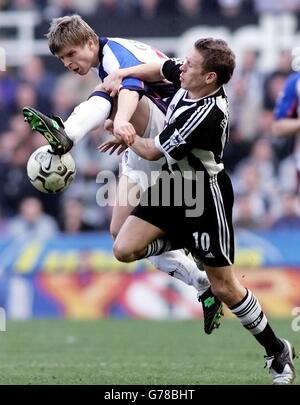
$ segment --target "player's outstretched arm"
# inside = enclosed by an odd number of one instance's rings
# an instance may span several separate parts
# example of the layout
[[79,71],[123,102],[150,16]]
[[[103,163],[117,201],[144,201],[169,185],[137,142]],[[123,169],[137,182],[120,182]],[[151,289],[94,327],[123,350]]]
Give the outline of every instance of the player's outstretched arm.
[[284,119],[279,119],[273,122],[272,127],[272,134],[276,137],[287,137],[295,135],[300,132],[300,118],[282,118]]
[[114,119],[114,129],[113,134],[118,138],[122,139],[128,146],[132,144],[136,133],[135,129],[131,123],[129,122],[137,108],[139,100],[139,96],[138,92],[126,89],[122,89],[119,94],[118,99],[118,103],[117,112]]
[[150,138],[143,138],[139,136],[135,136],[134,138],[134,142],[130,145],[128,145],[136,154],[145,159],[148,160],[152,161],[160,159],[163,155],[163,154],[155,145],[154,139]]
[[107,76],[104,80],[102,85],[105,90],[113,97],[118,93],[122,82],[125,78],[130,77],[134,77],[144,81],[160,81],[163,77],[161,74],[161,67],[164,62],[158,62],[143,64],[135,66],[129,68],[119,69],[112,73]]

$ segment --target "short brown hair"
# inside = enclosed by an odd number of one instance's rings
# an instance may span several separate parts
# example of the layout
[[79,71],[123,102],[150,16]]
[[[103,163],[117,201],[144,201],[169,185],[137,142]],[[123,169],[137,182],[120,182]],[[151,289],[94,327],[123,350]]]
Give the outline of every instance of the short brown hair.
[[50,27],[47,35],[49,48],[52,54],[56,54],[60,52],[66,45],[85,45],[90,37],[93,39],[95,43],[98,41],[98,36],[90,26],[78,15],[74,14],[74,15],[52,19]]
[[235,66],[235,55],[228,45],[224,40],[218,39],[208,38],[204,38],[196,41],[194,45],[196,49],[200,52],[204,59],[203,65],[203,69],[207,72],[215,72],[217,75],[217,84],[220,86],[227,83],[230,79],[233,73]]

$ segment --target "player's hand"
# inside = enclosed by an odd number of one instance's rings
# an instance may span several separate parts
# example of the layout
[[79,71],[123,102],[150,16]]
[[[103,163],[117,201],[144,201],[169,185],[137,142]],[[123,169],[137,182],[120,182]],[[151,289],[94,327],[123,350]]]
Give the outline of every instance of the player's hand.
[[120,70],[116,70],[116,71],[108,75],[104,80],[102,84],[103,87],[106,92],[112,97],[116,96],[118,93],[120,89],[123,78],[121,75]]
[[120,155],[126,148],[127,150],[127,145],[122,141],[121,141],[114,137],[110,137],[112,138],[102,143],[98,148],[99,152],[108,152],[108,150],[110,155],[111,155],[116,151],[117,151],[117,155]]
[[112,134],[113,134],[114,127],[114,123],[113,120],[109,119],[106,119],[104,125],[104,130]]
[[133,144],[136,133],[135,129],[131,123],[127,121],[115,119],[113,132],[114,136],[118,138],[119,140],[120,138],[128,145],[126,146],[130,146]]

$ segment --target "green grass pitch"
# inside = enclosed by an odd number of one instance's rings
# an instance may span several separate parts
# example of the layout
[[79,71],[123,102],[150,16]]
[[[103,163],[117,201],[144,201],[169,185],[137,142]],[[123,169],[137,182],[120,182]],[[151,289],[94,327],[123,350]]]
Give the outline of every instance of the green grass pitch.
[[[204,335],[202,321],[156,321],[134,320],[108,320],[91,321],[39,320],[20,322],[8,322],[6,332],[0,332],[0,384],[94,384],[103,385],[107,384],[120,385],[127,384],[160,385],[245,384],[271,384],[270,376],[264,367],[263,350],[250,335],[236,320],[223,319],[221,327],[210,336]],[[279,336],[288,338],[296,346],[296,351],[300,352],[300,333],[291,330],[291,320],[273,320],[271,324]],[[300,370],[300,359],[295,361],[296,369]],[[299,376],[294,383],[299,384]]]

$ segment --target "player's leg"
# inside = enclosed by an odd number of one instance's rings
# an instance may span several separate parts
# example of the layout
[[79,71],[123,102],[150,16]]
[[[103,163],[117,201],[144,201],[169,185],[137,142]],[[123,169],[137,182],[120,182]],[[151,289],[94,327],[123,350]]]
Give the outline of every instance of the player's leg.
[[104,125],[105,120],[110,116],[112,109],[112,100],[108,94],[101,90],[97,90],[91,94],[90,98],[77,106],[67,120],[63,123],[59,117],[50,117],[38,111],[31,107],[24,107],[23,112],[25,119],[29,124],[33,130],[37,130],[39,132],[45,137],[56,153],[63,154],[70,150],[75,142],[75,145],[85,135],[90,131]]
[[105,92],[100,90],[94,91],[89,98],[89,99],[81,103],[76,107],[68,118],[64,123],[65,131],[68,136],[75,144],[79,142],[88,132],[99,127],[103,127],[106,119],[110,116],[112,109],[113,104],[110,96]]
[[165,236],[165,232],[159,228],[144,220],[135,216],[130,215],[126,220],[120,230],[114,243],[113,250],[115,256],[119,261],[126,262],[131,262],[142,258],[149,257],[152,253],[152,243],[155,242],[155,253],[159,254],[160,249],[165,250],[168,242],[164,237]]
[[202,225],[202,229],[206,227],[205,232],[197,233],[195,243],[197,252],[203,260],[204,266],[211,284],[212,291],[240,320],[243,326],[250,331],[261,345],[265,347],[267,358],[267,364],[270,368],[273,375],[273,382],[277,384],[287,384],[292,382],[295,376],[293,362],[294,350],[289,342],[279,339],[273,332],[259,303],[250,290],[246,289],[238,280],[233,270],[234,254],[234,235],[232,223],[232,217],[233,195],[231,181],[224,171],[209,181],[209,187],[205,187],[205,203],[207,207],[204,211]]
[[[187,257],[182,250],[177,250],[163,253],[158,256],[154,256],[148,258],[155,268],[180,280],[187,284],[195,287],[198,293],[198,299],[210,285],[205,272],[200,272],[193,260]],[[143,159],[139,158],[136,154],[129,150],[122,160],[122,172],[130,179],[140,187],[141,191],[147,189],[149,185],[154,182],[161,170],[162,166],[165,162],[164,158],[155,162],[149,162]],[[152,101],[145,97],[142,97],[134,114],[131,121],[138,133],[142,133],[145,138],[153,137],[163,129],[164,121],[164,115],[161,111]],[[125,219],[125,216],[128,212],[124,206],[118,208],[119,203],[117,200],[117,208],[113,211],[112,232],[116,234]],[[118,186],[123,188],[119,193],[124,203],[124,196],[129,195],[133,196],[132,190],[126,190],[126,182],[122,183]],[[127,186],[131,187],[130,182]]]
[[113,208],[111,221],[110,226],[110,232],[114,240],[115,240],[122,226],[133,209],[137,204],[139,200],[141,190],[138,184],[125,174],[122,174],[119,179],[115,203]]
[[[183,282],[188,285],[194,286],[198,294],[198,299],[209,287],[209,282],[205,272],[199,271],[195,263],[189,258],[185,254],[182,250],[174,250],[176,251],[165,252],[158,256],[153,256],[148,258],[155,268]],[[128,166],[123,168],[123,170],[128,175],[122,175],[119,181],[115,204],[113,210],[110,228],[110,233],[115,240],[122,226],[134,207],[139,201],[141,190],[134,178],[135,171],[130,171]]]
[[[87,100],[79,104],[64,123],[59,117],[50,117],[31,107],[24,107],[23,112],[25,119],[29,124],[33,130],[37,130],[45,137],[56,153],[61,154],[65,153],[71,149],[73,145],[77,143],[90,131],[99,127],[103,127],[106,119],[112,114],[113,103],[111,98],[102,88],[100,84]],[[145,99],[139,102],[140,103],[133,117],[138,133],[143,133],[149,118],[149,109]]]
[[236,315],[243,325],[266,350],[266,365],[270,370],[272,374],[274,384],[290,384],[294,381],[295,373],[293,362],[295,355],[294,347],[286,340],[277,337],[271,327],[264,312],[263,311],[259,302],[252,292],[243,287],[233,272],[232,266],[216,267],[212,267],[204,265],[210,281],[212,290],[216,296],[226,304],[234,315]]

